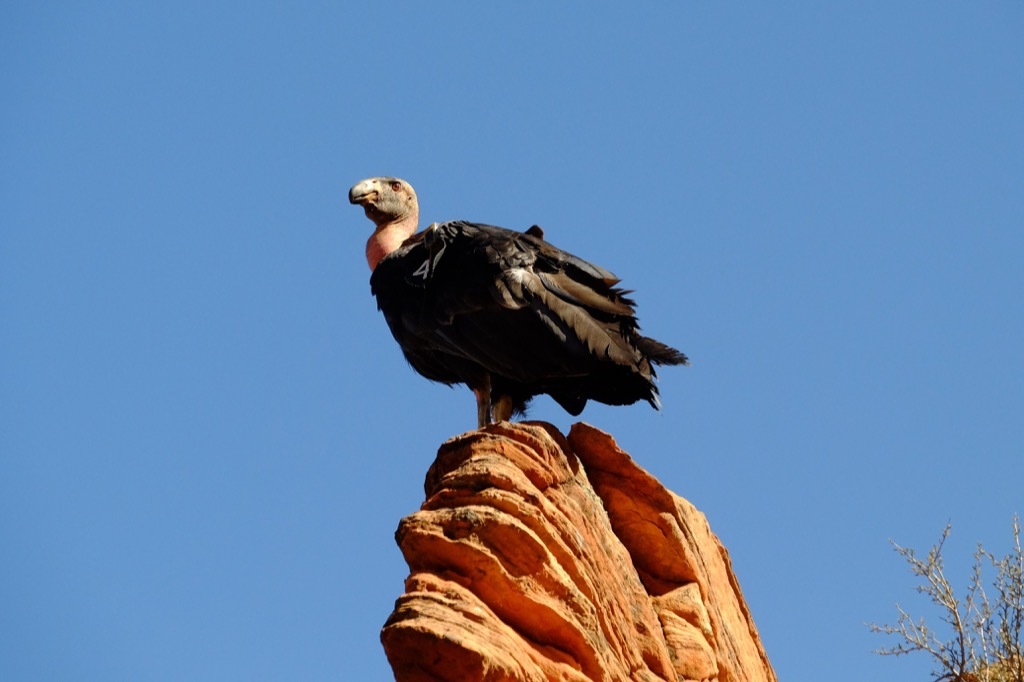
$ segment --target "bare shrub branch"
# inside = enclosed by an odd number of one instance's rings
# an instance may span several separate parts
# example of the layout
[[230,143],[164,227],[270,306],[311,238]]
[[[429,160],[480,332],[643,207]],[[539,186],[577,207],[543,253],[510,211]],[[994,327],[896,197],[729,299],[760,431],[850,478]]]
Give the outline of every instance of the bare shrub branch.
[[[938,542],[921,559],[915,551],[892,542],[894,549],[907,562],[912,574],[920,580],[915,591],[924,595],[938,608],[944,626],[939,633],[932,629],[923,618],[915,619],[897,603],[898,618],[895,625],[868,624],[871,631],[895,637],[896,644],[876,649],[877,654],[898,656],[920,651],[933,657],[933,679],[942,682],[1024,682],[1024,556],[1021,545],[1019,518],[1015,515],[1013,521],[1013,545],[1008,555],[999,559],[979,544],[976,550],[969,583],[963,599],[959,599],[945,575],[942,551],[952,526],[946,525]],[[996,572],[991,584],[991,598],[985,587],[982,568],[986,564]]]

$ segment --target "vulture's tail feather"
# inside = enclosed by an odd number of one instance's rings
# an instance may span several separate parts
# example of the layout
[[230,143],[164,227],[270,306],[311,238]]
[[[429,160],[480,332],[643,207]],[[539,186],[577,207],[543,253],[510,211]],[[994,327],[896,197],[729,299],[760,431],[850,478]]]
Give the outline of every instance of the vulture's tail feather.
[[641,336],[638,339],[638,348],[648,359],[652,363],[660,365],[689,365],[689,360],[685,354],[669,346],[651,338]]

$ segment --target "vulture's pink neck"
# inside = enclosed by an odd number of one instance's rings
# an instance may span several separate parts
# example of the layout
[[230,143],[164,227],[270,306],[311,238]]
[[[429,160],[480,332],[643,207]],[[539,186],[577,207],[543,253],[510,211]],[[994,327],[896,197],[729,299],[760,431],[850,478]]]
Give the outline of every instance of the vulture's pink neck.
[[413,214],[392,222],[380,224],[368,240],[366,246],[366,257],[371,271],[375,269],[380,260],[400,247],[403,242],[415,233],[418,223],[418,214]]

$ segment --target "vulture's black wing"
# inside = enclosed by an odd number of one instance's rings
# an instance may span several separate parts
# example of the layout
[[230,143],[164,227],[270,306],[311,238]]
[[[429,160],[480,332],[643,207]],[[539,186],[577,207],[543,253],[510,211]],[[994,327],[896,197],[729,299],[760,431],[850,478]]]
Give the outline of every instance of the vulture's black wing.
[[463,221],[432,225],[381,261],[371,277],[371,288],[392,332],[411,365],[426,378],[447,383],[466,383],[474,389],[489,384],[495,393],[510,396],[520,409],[532,395],[547,393],[575,416],[590,398],[609,404],[630,404],[642,398],[658,406],[652,364],[681,364],[687,359],[678,351],[639,335],[632,301],[616,285],[619,281],[611,273],[544,242],[540,228],[524,233]]

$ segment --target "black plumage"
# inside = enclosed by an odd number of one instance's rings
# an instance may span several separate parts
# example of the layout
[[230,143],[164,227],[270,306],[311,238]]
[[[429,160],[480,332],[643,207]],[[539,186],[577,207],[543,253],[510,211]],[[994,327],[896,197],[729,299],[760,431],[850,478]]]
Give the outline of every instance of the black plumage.
[[[683,353],[640,334],[632,300],[610,272],[546,243],[537,225],[524,233],[483,224],[458,221],[436,224],[408,238],[376,263],[370,282],[379,307],[410,365],[425,378],[448,384],[466,383],[477,395],[479,425],[502,419],[523,411],[533,395],[548,394],[569,413],[578,415],[589,400],[621,406],[643,400],[658,408],[654,365],[687,364]],[[371,181],[363,181],[349,194],[354,203],[362,203],[357,188]],[[398,187],[396,179],[383,179],[386,186]]]

